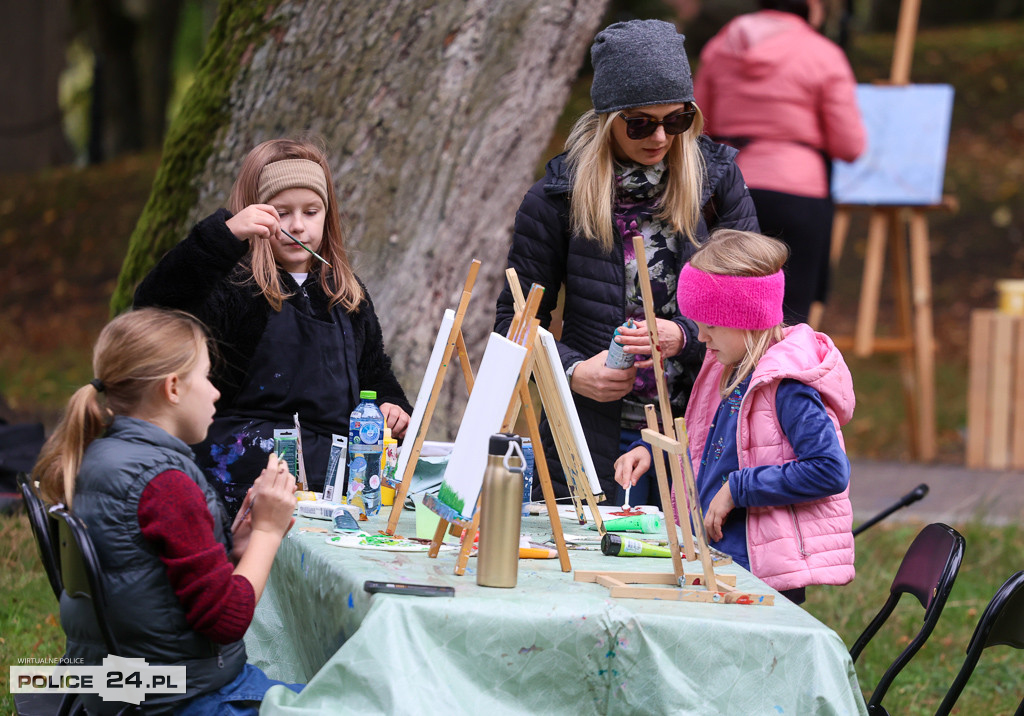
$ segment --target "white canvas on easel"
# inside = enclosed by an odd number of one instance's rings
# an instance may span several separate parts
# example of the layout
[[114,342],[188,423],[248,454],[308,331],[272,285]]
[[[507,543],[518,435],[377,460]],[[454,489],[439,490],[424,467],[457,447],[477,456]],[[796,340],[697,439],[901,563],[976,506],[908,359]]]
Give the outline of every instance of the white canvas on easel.
[[953,86],[941,84],[927,85],[879,86],[861,84],[857,88],[857,98],[867,133],[867,147],[863,154],[851,163],[838,160],[833,162],[832,195],[837,204],[874,205],[916,205],[929,206],[941,203],[954,94]]
[[406,446],[400,451],[395,475],[404,477],[408,465],[414,438],[419,434],[425,412],[441,363],[455,319],[455,311],[451,309],[445,309],[425,371],[406,433]]
[[475,511],[486,467],[488,446],[491,435],[501,432],[504,417],[515,392],[527,349],[496,333],[491,333],[459,429],[435,504],[452,512],[440,516],[445,519],[467,521],[471,520]]
[[[552,333],[540,327],[538,333],[545,358],[551,368],[557,390],[557,396],[562,405],[562,410],[569,423],[569,428],[574,439],[578,456],[582,464],[584,475],[590,486],[591,493],[596,497],[603,493],[581,423],[571,394],[571,390],[559,357],[556,341]],[[570,466],[563,464],[563,470],[570,470]],[[573,479],[581,477],[574,474]],[[568,473],[565,478],[570,479]]]

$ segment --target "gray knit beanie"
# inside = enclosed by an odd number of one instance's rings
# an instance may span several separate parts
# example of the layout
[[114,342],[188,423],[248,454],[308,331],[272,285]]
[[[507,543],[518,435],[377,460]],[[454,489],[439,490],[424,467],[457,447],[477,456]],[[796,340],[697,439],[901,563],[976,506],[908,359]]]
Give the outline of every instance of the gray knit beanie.
[[633,20],[613,24],[598,33],[591,48],[591,55],[594,72],[591,94],[594,110],[600,114],[612,112],[634,107],[692,102],[694,98],[692,77],[684,46],[684,38],[671,23],[658,20]]

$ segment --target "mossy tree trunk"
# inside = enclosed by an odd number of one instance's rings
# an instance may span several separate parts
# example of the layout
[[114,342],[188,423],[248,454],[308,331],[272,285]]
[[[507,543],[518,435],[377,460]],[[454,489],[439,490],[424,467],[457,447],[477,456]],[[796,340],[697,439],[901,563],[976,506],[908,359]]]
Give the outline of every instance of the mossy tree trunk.
[[[207,50],[180,116],[169,129],[163,159],[149,200],[133,235],[112,306],[115,313],[130,305],[133,288],[159,256],[185,235],[190,225],[225,202],[241,160],[252,146],[267,139],[310,131],[325,138],[356,269],[372,295],[399,378],[414,400],[443,310],[456,305],[472,257],[483,262],[463,328],[475,368],[492,324],[515,210],[531,182],[572,83],[604,11],[606,0],[442,0],[428,5],[418,0],[294,0],[282,3],[225,0]],[[451,438],[460,418],[465,398],[460,376],[453,370],[432,423]]]

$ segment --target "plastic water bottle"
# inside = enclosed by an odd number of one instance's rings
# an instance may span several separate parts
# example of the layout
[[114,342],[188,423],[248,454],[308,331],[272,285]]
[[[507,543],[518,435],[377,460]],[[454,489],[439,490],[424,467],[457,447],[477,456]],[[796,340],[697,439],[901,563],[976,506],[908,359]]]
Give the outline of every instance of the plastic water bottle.
[[360,519],[366,519],[365,507],[363,497],[366,478],[366,461],[363,455],[360,454],[350,462],[349,467],[347,491],[347,504],[359,507],[359,515]]
[[[375,403],[376,391],[365,390],[360,392],[360,402],[350,415],[349,432],[349,459],[350,483],[352,479],[352,469],[357,458],[362,458],[365,465],[365,476],[362,487],[362,506],[361,513],[368,517],[379,513],[384,429],[385,422],[383,414]],[[348,493],[352,495],[353,491],[350,486]]]

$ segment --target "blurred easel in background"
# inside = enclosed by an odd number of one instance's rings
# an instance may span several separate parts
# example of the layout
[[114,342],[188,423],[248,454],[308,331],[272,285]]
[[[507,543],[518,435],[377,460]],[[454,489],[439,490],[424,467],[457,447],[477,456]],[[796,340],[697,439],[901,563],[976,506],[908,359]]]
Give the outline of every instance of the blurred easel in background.
[[[933,322],[928,213],[938,210],[956,210],[956,199],[944,195],[936,203],[837,203],[832,234],[831,256],[832,272],[836,274],[849,232],[853,211],[870,211],[859,302],[854,335],[833,337],[836,346],[858,357],[868,357],[877,352],[900,354],[911,458],[929,462],[936,457],[935,392],[935,344]],[[906,86],[910,84],[910,73],[921,0],[902,0],[888,86]],[[896,335],[876,336],[881,288],[887,250],[892,276],[890,283],[895,305]],[[824,306],[819,303],[812,306],[807,323],[816,328],[821,326]]]

